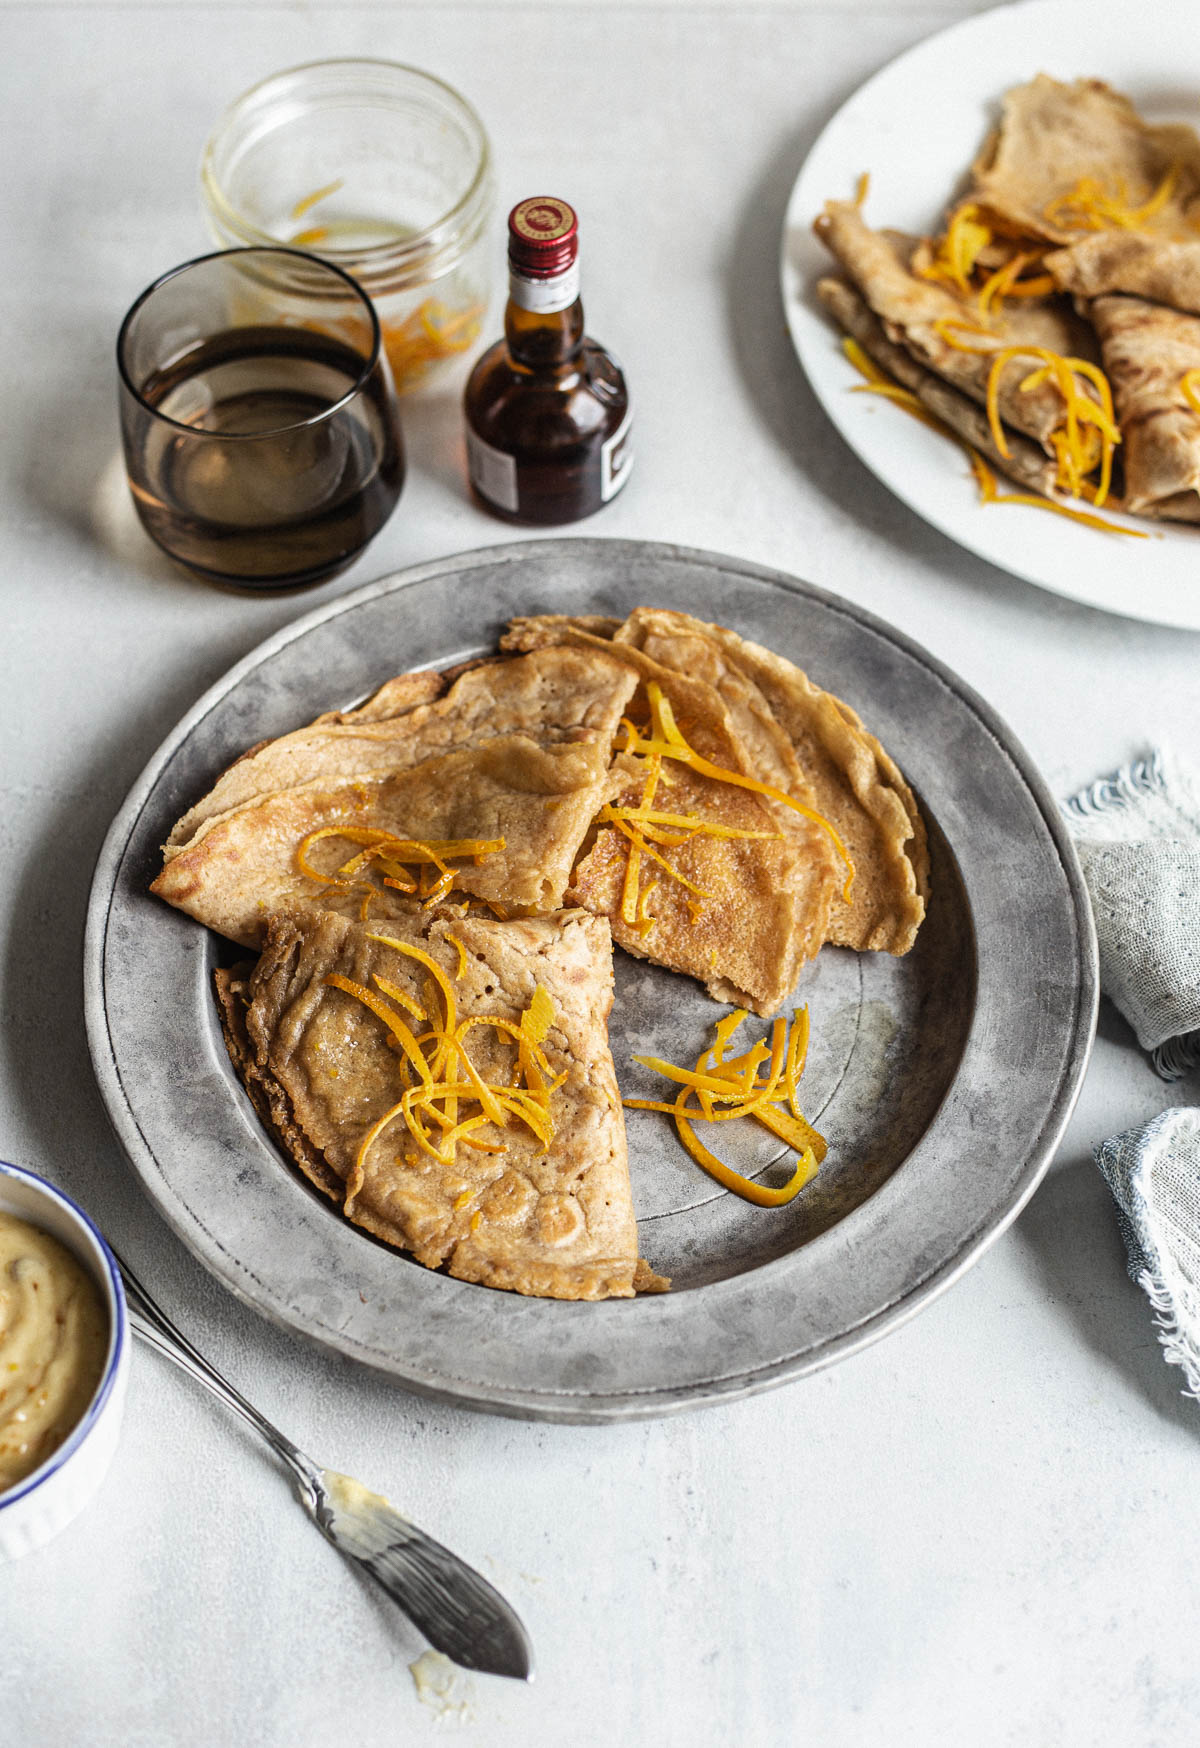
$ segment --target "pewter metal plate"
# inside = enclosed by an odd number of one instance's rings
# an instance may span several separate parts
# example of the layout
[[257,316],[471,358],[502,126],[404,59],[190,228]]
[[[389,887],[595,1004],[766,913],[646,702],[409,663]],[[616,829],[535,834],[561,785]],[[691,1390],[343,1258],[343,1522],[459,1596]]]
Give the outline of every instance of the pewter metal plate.
[[[349,594],[270,639],[200,700],[155,755],[112,825],[95,873],[86,937],[86,1009],[92,1058],[111,1119],[145,1187],[169,1223],[217,1277],[257,1310],[426,1394],[525,1418],[596,1421],[654,1415],[762,1389],[830,1363],[895,1326],[953,1281],[1016,1216],[1046,1168],[1079,1089],[1094,1029],[1098,981],[1090,913],[1072,848],[1038,774],[1004,725],[960,680],[906,638],[851,604],[781,574],[708,553],[644,542],[556,539],[506,545],[415,568]],[[296,1176],[261,1128],[227,1062],[211,992],[213,968],[228,945],[147,894],[170,825],[249,744],[363,697],[396,671],[455,663],[491,646],[508,617],[545,611],[621,613],[643,602],[715,619],[789,657],[856,709],[893,754],[920,796],[931,830],[934,896],[915,949],[903,959],[826,949],[803,973],[794,1000],[809,1003],[814,1039],[803,1089],[806,1111],[828,1137],[831,1152],[816,1181],[785,1209],[753,1208],[719,1189],[684,1154],[666,1117],[628,1113],[631,1171],[644,1255],[676,1283],[670,1295],[573,1305],[500,1293],[429,1271],[362,1234]],[[697,985],[618,954],[611,1042],[624,1093],[644,1096],[656,1084],[630,1061],[635,1051],[694,1061],[720,1012]],[[770,1173],[777,1144],[730,1126],[731,1164]]]

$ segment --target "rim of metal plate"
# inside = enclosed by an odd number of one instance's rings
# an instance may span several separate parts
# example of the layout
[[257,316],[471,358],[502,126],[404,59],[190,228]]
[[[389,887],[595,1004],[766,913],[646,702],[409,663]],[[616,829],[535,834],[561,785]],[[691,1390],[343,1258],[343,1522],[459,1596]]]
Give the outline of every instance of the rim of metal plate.
[[[153,1203],[190,1250],[236,1296],[270,1319],[436,1398],[523,1418],[585,1422],[644,1418],[753,1393],[835,1362],[896,1327],[952,1284],[1019,1214],[1046,1170],[1078,1095],[1095,1031],[1098,989],[1095,936],[1085,886],[1060,812],[1029,757],[989,704],[921,646],[856,605],[787,574],[714,553],[650,541],[561,538],[511,542],[426,563],[370,583],[304,616],[260,645],[203,695],[152,756],[111,825],[95,868],[85,934],[84,1011],[94,1069],[113,1127]],[[904,1162],[868,1201],[804,1246],[746,1273],[662,1296],[579,1305],[494,1293],[401,1260],[337,1217],[283,1166],[231,1076],[207,991],[213,937],[147,896],[145,837],[156,805],[167,825],[194,794],[196,780],[171,772],[192,741],[230,716],[227,754],[298,719],[254,724],[254,690],[313,653],[307,645],[394,598],[413,666],[454,659],[467,622],[487,632],[518,611],[617,611],[651,598],[724,618],[752,637],[764,617],[801,662],[814,649],[843,674],[812,669],[833,690],[858,663],[862,686],[902,680],[913,692],[871,711],[872,721],[946,832],[969,896],[979,964],[974,1016],[957,1074],[934,1119]],[[335,643],[329,683],[346,704],[387,677],[378,646],[348,637]],[[160,1086],[150,1071],[176,990],[192,988],[195,1054]],[[134,919],[143,952],[116,954],[114,932]],[[914,726],[934,720],[958,738],[956,756]],[[1027,1057],[1034,1090],[1014,1085],[1012,1051]],[[1028,909],[1010,902],[1014,889],[1029,894]],[[172,1161],[186,1153],[191,1177]]]

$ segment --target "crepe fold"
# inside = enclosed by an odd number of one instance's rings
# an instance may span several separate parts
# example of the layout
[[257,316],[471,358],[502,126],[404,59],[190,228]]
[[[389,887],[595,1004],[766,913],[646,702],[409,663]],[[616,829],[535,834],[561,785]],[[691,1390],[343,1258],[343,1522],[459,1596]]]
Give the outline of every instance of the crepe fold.
[[[1193,129],[1183,124],[1151,125],[1142,120],[1133,104],[1102,81],[1084,78],[1067,85],[1043,74],[1006,94],[1001,121],[986,142],[973,167],[972,198],[995,219],[1019,235],[1062,244],[1072,243],[1088,222],[1063,204],[1086,184],[1134,210],[1154,204],[1142,226],[1168,236],[1189,224],[1200,196],[1200,141]],[[1169,176],[1167,197],[1154,201]]]
[[1182,379],[1189,370],[1200,368],[1200,318],[1137,298],[1114,294],[1095,298],[1090,309],[1101,343],[1105,369],[1111,383],[1123,437],[1126,506],[1131,510],[1194,519],[1200,512],[1200,418],[1182,392]]
[[[865,303],[881,323],[886,340],[905,348],[923,368],[934,373],[980,406],[986,405],[995,352],[1004,346],[1039,349],[1094,362],[1098,354],[1089,328],[1061,298],[1023,299],[1002,311],[982,334],[979,312],[944,285],[913,273],[892,235],[869,228],[855,203],[830,200],[815,222],[816,235],[826,244]],[[1029,356],[1009,358],[998,370],[997,408],[1003,424],[1032,438],[1051,454],[1051,434],[1062,424],[1066,407],[1061,391],[1052,379],[1025,388],[1031,373]],[[1089,383],[1081,392],[1094,393]]]
[[[928,897],[928,855],[923,822],[914,797],[895,765],[850,707],[814,686],[798,667],[725,629],[674,611],[636,609],[611,636],[612,653],[634,665],[643,688],[653,679],[661,688],[688,743],[707,759],[780,791],[819,815],[843,843],[856,869],[848,899],[843,894],[847,871],[829,830],[774,798],[746,793],[666,760],[670,811],[728,822],[735,817],[765,820],[780,836],[732,843],[699,835],[669,854],[672,865],[708,894],[697,906],[686,888],[667,877],[655,887],[650,928],[631,926],[621,911],[630,846],[617,829],[602,827],[576,870],[570,893],[580,904],[607,915],[615,938],[629,951],[699,978],[715,997],[769,1014],[789,995],[801,966],[825,942],[902,954],[912,946]],[[564,618],[514,620],[502,642],[524,649],[545,640],[591,637]],[[643,774],[632,769],[622,802],[637,805]]]
[[1094,233],[1045,256],[1044,264],[1062,291],[1086,300],[1108,293],[1124,293],[1194,314],[1200,314],[1200,239],[1176,240],[1120,230]]
[[[312,845],[307,864],[329,880],[357,841],[337,833],[383,831],[412,841],[484,840],[503,845],[460,869],[456,886],[467,894],[520,911],[558,908],[581,841],[609,790],[612,737],[637,680],[627,666],[602,651],[557,648],[472,667],[447,686],[444,677],[422,674],[394,678],[360,710],[325,715],[300,731],[260,745],[228,769],[204,798],[181,819],[164,847],[164,865],[152,891],[243,946],[260,946],[270,914],[284,908],[359,909],[362,897],[310,878],[299,865],[300,847],[317,831],[333,835]],[[375,903],[376,916],[408,908],[384,892]]]
[[977,402],[917,362],[904,347],[889,340],[883,326],[854,287],[842,280],[826,277],[817,283],[817,296],[844,334],[856,340],[886,375],[913,393],[933,418],[988,459],[992,466],[1022,487],[1049,496],[1054,495],[1056,468],[1040,445],[1013,432],[1007,433],[1007,454],[998,449],[986,413]]
[[[475,915],[413,915],[380,931],[329,913],[273,917],[259,962],[252,971],[218,973],[218,987],[229,1053],[255,1107],[290,1159],[360,1227],[457,1278],[530,1295],[570,1299],[621,1297],[666,1286],[638,1258],[622,1111],[605,1029],[612,998],[611,942],[605,922],[578,910],[506,923]],[[459,1140],[447,1165],[420,1148],[397,1116],[361,1151],[372,1129],[403,1096],[402,1060],[380,1018],[352,995],[326,981],[332,974],[373,989],[377,977],[426,1008],[437,999],[426,968],[375,933],[384,933],[429,955],[451,982],[459,1022],[473,1020],[464,1038],[476,1071],[487,1082],[507,1085],[514,1077],[518,1045],[493,1019],[516,1027],[540,986],[553,1007],[553,1020],[542,1046],[552,1077],[566,1076],[549,1097],[554,1133],[547,1149],[519,1122],[479,1130],[477,1138],[502,1150],[484,1152]]]

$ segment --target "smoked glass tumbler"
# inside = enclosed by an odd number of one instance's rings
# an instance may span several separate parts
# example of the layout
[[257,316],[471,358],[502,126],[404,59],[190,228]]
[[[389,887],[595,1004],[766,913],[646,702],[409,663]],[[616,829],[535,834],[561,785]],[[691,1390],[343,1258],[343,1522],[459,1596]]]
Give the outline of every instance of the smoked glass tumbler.
[[145,291],[126,316],[117,343],[121,427],[127,473],[136,510],[149,535],[176,561],[210,580],[256,590],[295,588],[323,580],[344,568],[362,551],[390,516],[403,485],[404,463],[394,390],[372,302],[351,276],[303,251],[251,247],[207,255],[168,272]]

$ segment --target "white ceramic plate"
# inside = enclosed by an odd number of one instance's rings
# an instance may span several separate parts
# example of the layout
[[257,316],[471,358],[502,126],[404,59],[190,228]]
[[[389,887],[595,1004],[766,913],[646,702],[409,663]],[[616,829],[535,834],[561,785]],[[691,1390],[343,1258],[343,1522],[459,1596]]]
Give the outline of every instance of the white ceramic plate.
[[836,113],[808,155],[791,195],[783,233],[782,274],[785,309],[795,347],[816,395],[842,435],[876,476],[926,520],[968,549],[1021,578],[1105,610],[1171,625],[1200,630],[1200,529],[1116,520],[1151,531],[1142,541],[1089,529],[1036,508],[982,506],[963,451],[876,396],[849,392],[861,379],[843,356],[838,336],[815,299],[815,282],[833,264],[810,229],[826,198],[851,198],[860,173],[870,171],[867,215],[873,225],[931,232],[997,115],[1005,90],[1043,71],[1063,81],[1098,76],[1130,96],[1148,119],[1200,122],[1200,16],[1191,0],[1146,0],[1135,7],[1098,0],[1032,0],[971,17],[916,46],[869,80]]

